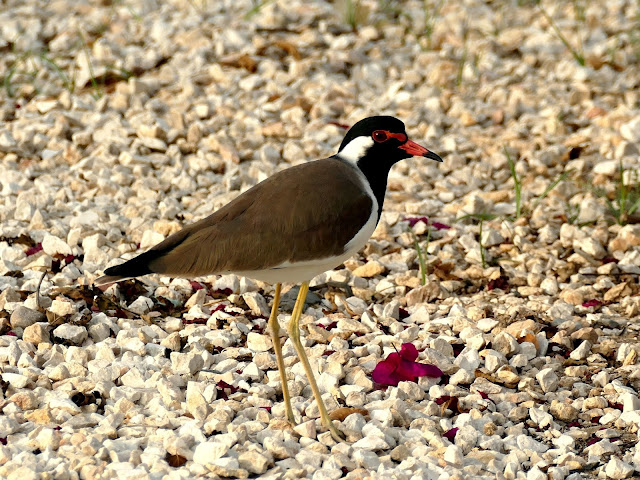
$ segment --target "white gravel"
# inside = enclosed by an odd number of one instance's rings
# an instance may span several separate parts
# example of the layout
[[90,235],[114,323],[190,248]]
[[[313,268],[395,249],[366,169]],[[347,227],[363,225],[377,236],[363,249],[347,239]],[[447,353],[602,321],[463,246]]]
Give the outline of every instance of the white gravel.
[[[630,478],[640,477],[639,323],[640,228],[637,214],[615,217],[620,192],[628,191],[627,208],[638,200],[640,159],[640,14],[638,2],[501,2],[253,1],[197,0],[98,2],[9,0],[0,11],[0,74],[4,80],[0,111],[0,477],[74,479],[300,478],[325,479],[537,479]],[[412,139],[443,156],[443,165],[412,159],[393,167],[382,221],[365,250],[336,270],[316,277],[312,285],[347,281],[353,291],[321,288],[302,319],[302,336],[330,412],[336,410],[347,441],[336,444],[321,426],[308,383],[289,340],[283,346],[297,427],[287,424],[271,339],[265,331],[273,287],[233,276],[189,280],[152,277],[99,292],[88,287],[104,268],[153,245],[189,222],[204,216],[279,169],[335,153],[347,125],[374,113],[401,117]],[[403,343],[413,343],[421,352],[418,361],[437,365],[446,376],[379,389],[370,378],[373,368]],[[516,188],[506,152],[513,161],[521,187],[521,217],[516,219]],[[423,286],[414,238],[418,238],[428,269]],[[356,3],[356,31],[351,29],[341,8]],[[554,25],[586,62],[580,66],[558,36]],[[48,270],[38,299],[35,293],[43,270]],[[284,307],[278,319],[284,328],[289,315]]]

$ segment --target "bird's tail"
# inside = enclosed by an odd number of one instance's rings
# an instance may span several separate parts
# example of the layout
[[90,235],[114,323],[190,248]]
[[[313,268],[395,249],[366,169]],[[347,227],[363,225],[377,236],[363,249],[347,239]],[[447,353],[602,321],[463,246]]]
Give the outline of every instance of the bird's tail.
[[154,273],[150,268],[149,264],[153,259],[157,258],[159,252],[152,250],[150,250],[122,264],[107,268],[104,272],[105,275],[100,277],[94,281],[94,285],[98,286],[116,282],[152,273]]

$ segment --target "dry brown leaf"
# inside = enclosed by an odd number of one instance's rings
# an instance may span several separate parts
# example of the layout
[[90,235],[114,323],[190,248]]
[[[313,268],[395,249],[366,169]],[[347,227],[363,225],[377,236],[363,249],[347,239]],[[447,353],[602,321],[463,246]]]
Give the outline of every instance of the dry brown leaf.
[[184,466],[187,462],[187,458],[183,456],[177,454],[173,454],[167,453],[165,459],[170,466],[176,468]]
[[332,420],[343,421],[350,415],[354,413],[358,413],[366,417],[368,416],[368,412],[366,409],[351,407],[341,407],[331,412],[329,416]]
[[273,41],[273,45],[282,49],[288,54],[292,56],[296,60],[300,60],[302,57],[295,45],[289,42],[282,40],[278,40],[274,42]]
[[244,53],[246,54],[228,56],[220,61],[221,65],[230,67],[235,68],[242,68],[246,70],[251,73],[255,73],[257,71],[257,67],[258,63],[252,58],[248,54]]
[[532,332],[527,332],[526,334],[518,338],[517,340],[519,344],[526,342],[532,343],[536,348],[537,349],[539,349],[539,346],[537,338]]

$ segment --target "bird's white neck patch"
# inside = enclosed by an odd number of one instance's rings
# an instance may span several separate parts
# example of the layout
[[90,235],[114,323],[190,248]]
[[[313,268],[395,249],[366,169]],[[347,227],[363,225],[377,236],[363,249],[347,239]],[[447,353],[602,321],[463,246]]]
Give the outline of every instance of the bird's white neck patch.
[[359,136],[350,141],[343,149],[338,152],[338,156],[347,161],[357,167],[357,162],[365,155],[368,149],[372,146],[374,142],[372,138],[368,136]]

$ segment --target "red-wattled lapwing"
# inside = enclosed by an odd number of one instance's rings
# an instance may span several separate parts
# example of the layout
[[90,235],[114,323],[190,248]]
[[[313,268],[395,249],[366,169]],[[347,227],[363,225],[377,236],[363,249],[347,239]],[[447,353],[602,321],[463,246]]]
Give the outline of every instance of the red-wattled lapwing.
[[380,217],[386,191],[388,172],[396,162],[414,156],[423,156],[441,163],[441,157],[408,139],[403,122],[391,116],[376,116],[362,119],[348,131],[337,154],[328,158],[295,166],[277,173],[251,188],[211,215],[173,234],[146,252],[120,265],[108,268],[95,284],[100,285],[153,273],[171,276],[188,277],[230,273],[276,284],[272,310],[268,323],[282,383],[282,388],[288,420],[295,424],[281,349],[277,316],[282,283],[302,283],[288,326],[288,333],[306,373],[320,412],[322,422],[337,440],[341,438],[328,414],[300,339],[299,323],[311,278],[339,265],[361,249],[374,231]]

